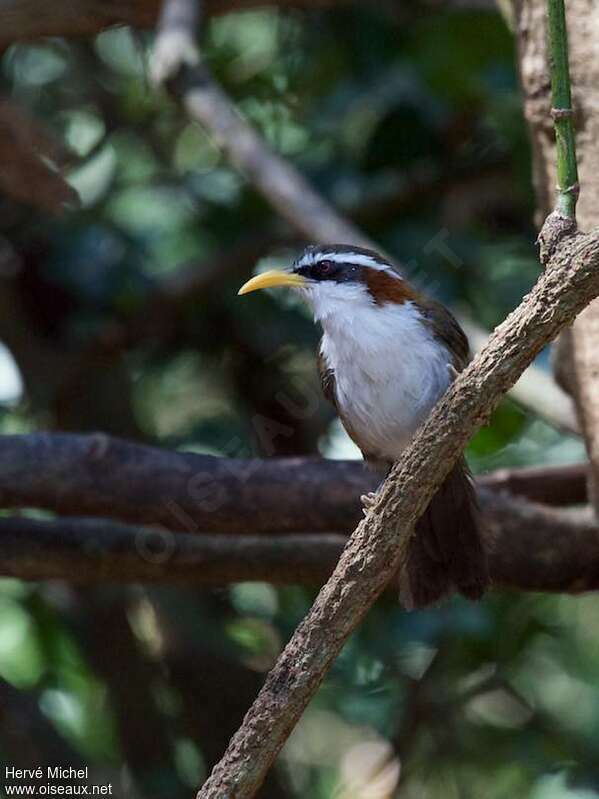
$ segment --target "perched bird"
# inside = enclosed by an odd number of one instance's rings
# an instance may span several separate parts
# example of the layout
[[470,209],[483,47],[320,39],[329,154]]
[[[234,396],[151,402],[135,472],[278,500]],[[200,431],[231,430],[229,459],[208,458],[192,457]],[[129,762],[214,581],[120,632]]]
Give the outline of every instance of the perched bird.
[[[323,328],[318,364],[325,396],[333,403],[347,432],[360,449],[367,463],[392,466],[456,375],[466,364],[470,353],[467,338],[451,313],[442,305],[419,294],[388,261],[376,252],[351,245],[309,246],[294,263],[290,271],[270,271],[252,278],[240,289],[239,294],[274,286],[288,286],[300,291],[312,307],[315,319]],[[453,467],[416,526],[417,535],[412,538],[406,566],[399,576],[400,597],[407,607],[422,607],[437,601],[455,590],[472,599],[480,599],[489,582],[487,560],[482,539],[475,493],[464,458]],[[367,506],[372,497],[362,497]]]

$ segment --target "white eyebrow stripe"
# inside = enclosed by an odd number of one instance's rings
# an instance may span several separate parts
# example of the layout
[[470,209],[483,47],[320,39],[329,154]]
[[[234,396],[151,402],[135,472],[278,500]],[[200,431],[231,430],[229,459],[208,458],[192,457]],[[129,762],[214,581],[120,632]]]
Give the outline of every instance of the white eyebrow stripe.
[[321,260],[328,260],[336,263],[347,264],[371,268],[381,271],[390,271],[395,273],[393,267],[365,254],[350,251],[344,252],[340,251],[334,252],[323,251],[312,252],[304,256],[297,265],[301,267],[316,263]]

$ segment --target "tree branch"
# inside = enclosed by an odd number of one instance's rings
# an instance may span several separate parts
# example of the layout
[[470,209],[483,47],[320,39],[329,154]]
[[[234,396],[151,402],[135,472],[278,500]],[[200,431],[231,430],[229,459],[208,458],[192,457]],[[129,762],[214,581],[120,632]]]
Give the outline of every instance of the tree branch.
[[142,524],[159,525],[175,531],[228,533],[239,531],[241,522],[249,533],[341,530],[345,532],[352,528],[360,514],[359,493],[374,488],[379,479],[359,462],[331,462],[316,458],[294,458],[242,460],[173,452],[131,443],[102,434],[86,435],[40,433],[23,436],[4,436],[0,450],[0,508],[38,508],[69,516],[99,516]]
[[496,492],[506,492],[518,497],[526,498],[538,504],[561,506],[584,504],[587,500],[587,488],[588,464],[574,464],[569,466],[509,468],[500,469],[478,477],[476,482],[480,487],[492,489]]
[[[509,392],[509,396],[514,400],[560,430],[571,434],[580,435],[580,431],[572,399],[554,380],[551,373],[532,363]],[[482,349],[489,337],[489,333],[480,327],[463,314],[459,313],[454,312],[469,340],[472,352],[477,352]]]
[[472,433],[485,422],[502,397],[544,345],[575,317],[599,292],[599,238],[574,232],[564,219],[550,217],[543,230],[541,257],[546,269],[533,289],[503,324],[499,326],[480,355],[460,374],[430,415],[385,482],[371,511],[354,531],[333,574],[269,674],[263,688],[222,759],[198,794],[198,799],[227,795],[238,798],[254,796],[264,776],[348,637],[398,569],[403,565],[415,522],[462,451]]
[[[24,517],[0,518],[0,576],[32,581],[55,579],[83,585],[111,582],[131,582],[212,585],[249,581],[264,581],[276,584],[323,584],[332,572],[347,540],[346,536],[334,533],[274,535],[191,535],[97,519],[59,519],[44,521]],[[599,589],[599,538],[596,525],[589,510],[555,510],[484,489],[479,492],[484,526],[491,541],[490,569],[494,584],[513,589],[575,593]]]
[[[0,509],[35,508],[67,516],[96,516],[143,525],[157,525],[173,531],[236,534],[350,531],[361,517],[359,496],[375,488],[380,478],[358,461],[332,461],[314,458],[231,459],[165,450],[133,443],[103,434],[82,435],[55,433],[37,433],[25,435],[3,436],[0,451]],[[586,466],[582,464],[567,467],[503,469],[478,478],[478,486],[504,491],[547,504],[566,505],[586,502]]]
[[[545,38],[546,20],[546,0],[533,0],[515,4],[517,43],[525,115],[530,127],[533,150],[534,180],[540,219],[549,212],[554,203],[557,176],[555,139],[548,110],[552,104],[547,70],[548,56]],[[596,45],[596,36],[589,22],[596,9],[592,0],[568,0],[569,62],[573,77],[578,150],[580,155],[579,169],[584,189],[576,206],[576,215],[581,228],[590,229],[596,225],[599,214],[599,152],[596,145],[599,135],[599,56]],[[599,370],[599,301],[591,304],[561,336],[557,353],[556,372],[572,395],[591,464],[590,474],[595,508],[599,517]]]
[[257,132],[241,117],[228,97],[213,79],[204,65],[184,71],[177,92],[190,117],[210,131],[229,159],[264,196],[273,206],[276,212],[310,240],[348,242],[368,246],[373,244],[360,231],[335,212],[331,207],[287,161],[272,151]]
[[576,593],[599,589],[599,561],[594,558],[599,552],[599,539],[596,521],[590,507],[583,510],[555,510],[513,497],[485,490],[483,499],[484,515],[493,544],[489,554],[489,564],[493,582],[499,585],[522,590]]
[[0,519],[0,574],[26,580],[64,579],[71,583],[83,584],[127,581],[152,583],[213,584],[221,585],[231,582],[262,580],[280,584],[306,583],[322,584],[330,574],[347,539],[342,534],[288,535],[194,535],[144,527],[136,527],[100,519],[62,519],[43,521],[21,517]]
[[[49,36],[61,36],[70,37],[92,35],[114,25],[130,25],[141,28],[150,28],[155,25],[161,6],[160,0],[83,0],[74,3],[70,0],[57,0],[51,4],[38,0],[0,0],[0,51],[15,42]],[[212,15],[271,6],[282,8],[315,9],[349,5],[351,0],[206,0],[206,13]],[[468,7],[494,9],[492,0],[452,0],[457,9]],[[376,5],[385,9],[385,3],[377,0]],[[374,1],[370,0],[369,6],[375,6]]]

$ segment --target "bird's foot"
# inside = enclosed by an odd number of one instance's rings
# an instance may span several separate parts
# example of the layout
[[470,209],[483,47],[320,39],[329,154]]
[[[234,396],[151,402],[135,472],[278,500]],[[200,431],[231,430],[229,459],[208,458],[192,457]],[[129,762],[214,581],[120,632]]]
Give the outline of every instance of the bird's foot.
[[448,363],[447,366],[449,372],[452,379],[454,379],[458,377],[460,373],[452,363]]
[[376,492],[370,492],[361,496],[360,498],[362,505],[362,509],[365,516],[368,513],[374,504],[376,500]]

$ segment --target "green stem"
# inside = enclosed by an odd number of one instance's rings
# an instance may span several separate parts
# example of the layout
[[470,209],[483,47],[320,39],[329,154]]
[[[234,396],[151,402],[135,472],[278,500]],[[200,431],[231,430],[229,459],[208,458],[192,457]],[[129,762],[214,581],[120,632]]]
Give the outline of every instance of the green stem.
[[575,219],[575,210],[579,189],[569,71],[567,33],[564,0],[547,0],[549,49],[552,96],[552,114],[556,139],[557,179],[557,190],[556,211],[567,218]]

